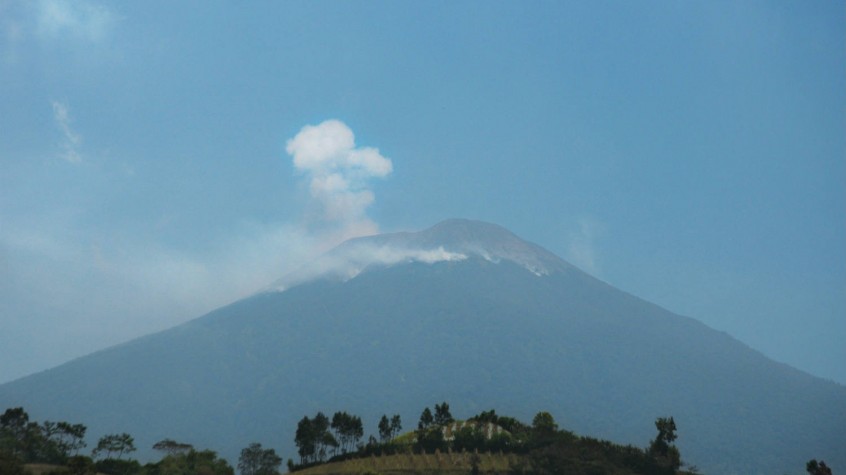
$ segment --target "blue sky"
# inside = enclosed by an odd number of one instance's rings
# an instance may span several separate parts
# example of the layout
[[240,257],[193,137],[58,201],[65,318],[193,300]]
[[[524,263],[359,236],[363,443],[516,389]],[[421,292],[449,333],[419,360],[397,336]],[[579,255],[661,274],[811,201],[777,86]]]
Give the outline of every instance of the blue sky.
[[[846,70],[844,6],[838,2],[481,2],[162,2],[0,0],[0,381],[10,380],[149,332],[164,329],[256,291],[345,237],[366,232],[422,229],[451,216],[493,221],[547,248],[611,284],[733,335],[769,357],[846,384]],[[351,168],[340,195],[315,194],[315,168],[295,167],[287,144],[304,128],[333,119],[355,135],[350,150],[374,150],[391,170]],[[356,198],[345,216],[327,215],[327,199]]]

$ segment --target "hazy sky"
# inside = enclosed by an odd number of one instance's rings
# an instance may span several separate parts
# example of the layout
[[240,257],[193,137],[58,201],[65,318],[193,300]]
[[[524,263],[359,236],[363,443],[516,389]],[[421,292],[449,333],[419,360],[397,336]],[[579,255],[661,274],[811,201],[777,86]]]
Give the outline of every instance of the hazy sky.
[[[611,284],[728,333],[775,359],[846,384],[846,6],[836,1],[534,2],[453,1],[411,2],[0,1],[0,382],[13,379],[146,333],[170,327],[261,288],[347,236],[371,232],[421,229],[453,216],[493,221],[556,253]],[[343,159],[322,163],[321,146],[343,151]]]

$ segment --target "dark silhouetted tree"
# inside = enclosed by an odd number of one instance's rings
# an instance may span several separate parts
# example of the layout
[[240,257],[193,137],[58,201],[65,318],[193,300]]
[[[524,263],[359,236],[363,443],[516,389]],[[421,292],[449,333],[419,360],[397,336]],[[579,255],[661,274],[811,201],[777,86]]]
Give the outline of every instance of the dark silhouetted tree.
[[316,449],[316,431],[313,422],[308,416],[305,416],[299,421],[295,435],[295,443],[298,448],[298,453],[300,457],[300,463],[303,464],[309,463],[314,460]]
[[7,409],[0,417],[0,450],[4,449],[10,453],[13,457],[19,457],[24,454],[29,422],[29,416],[22,407]]
[[548,437],[554,434],[558,430],[558,426],[553,417],[549,412],[539,412],[534,417],[532,423],[532,429],[535,435],[542,437]]
[[322,412],[318,412],[312,421],[314,431],[316,452],[315,453],[317,460],[321,461],[325,460],[327,453],[327,447],[337,446],[337,442],[329,431],[330,423],[329,419]]
[[87,445],[84,439],[87,428],[84,424],[72,424],[65,422],[58,422],[56,426],[55,440],[60,448],[66,456],[74,456],[78,455],[79,451]]
[[120,434],[111,434],[104,436],[99,439],[97,447],[92,451],[92,455],[96,458],[98,458],[105,453],[104,459],[112,459],[112,454],[117,454],[116,459],[120,461],[124,454],[130,453],[136,450],[133,437],[126,433]]
[[649,454],[657,460],[663,465],[669,467],[674,471],[678,470],[681,464],[680,454],[677,448],[672,444],[677,437],[676,432],[677,428],[675,423],[673,417],[666,418],[660,417],[656,419],[655,424],[658,434],[654,440],[650,442]]
[[401,419],[399,414],[396,414],[391,417],[390,426],[392,439],[399,435],[402,429]]
[[191,444],[181,443],[171,439],[164,439],[155,443],[152,448],[155,450],[160,451],[172,456],[186,453],[194,448]]
[[378,424],[378,428],[380,440],[383,444],[387,442],[392,438],[392,432],[390,422],[387,415],[383,415],[380,420]]
[[427,429],[433,424],[434,420],[432,413],[428,407],[426,407],[421,414],[418,425],[418,429],[423,430]]
[[322,412],[318,412],[316,416],[310,419],[306,416],[299,422],[295,435],[295,444],[297,445],[302,464],[312,463],[325,460],[327,453],[327,448],[331,447],[333,448],[338,447],[338,442],[329,430],[330,425],[330,421]]
[[443,402],[441,405],[436,404],[435,406],[434,423],[437,425],[444,426],[450,423],[454,420],[450,412],[449,406],[447,402]]
[[381,443],[386,443],[399,435],[402,429],[401,419],[399,414],[394,414],[389,421],[387,415],[383,415],[378,424],[380,439]]
[[184,449],[190,444],[181,444],[170,439],[166,439],[155,444],[156,448],[166,453],[160,461],[154,464],[147,464],[141,474],[146,475],[234,475],[234,470],[225,459],[219,458],[216,452],[211,450],[196,451],[192,448]]
[[260,443],[252,443],[246,448],[242,449],[238,463],[238,468],[241,475],[277,475],[282,460],[273,449],[263,449]]
[[806,470],[809,474],[814,475],[832,475],[831,469],[826,465],[824,461],[817,461],[815,458],[806,463]]
[[346,453],[356,447],[357,443],[363,436],[363,424],[360,417],[349,414],[345,412],[336,412],[333,416],[331,424],[331,428],[335,431],[340,446],[343,453]]

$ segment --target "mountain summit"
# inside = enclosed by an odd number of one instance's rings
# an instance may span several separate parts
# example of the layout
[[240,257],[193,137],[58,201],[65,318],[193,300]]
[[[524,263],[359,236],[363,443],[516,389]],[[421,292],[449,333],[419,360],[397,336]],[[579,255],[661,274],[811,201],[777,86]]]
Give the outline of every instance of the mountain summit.
[[383,267],[400,263],[421,262],[429,264],[444,261],[458,261],[470,258],[481,258],[494,263],[507,260],[539,276],[574,268],[552,253],[534,244],[524,241],[506,229],[495,224],[465,219],[449,219],[420,232],[401,232],[356,238],[348,240],[314,262],[279,280],[272,287],[280,291],[316,278],[334,278],[344,280],[354,277],[367,268]]
[[24,406],[33,418],[88,423],[91,437],[128,431],[146,453],[155,441],[169,438],[216,450],[231,460],[252,441],[278,448],[285,457],[294,456],[293,439],[298,419],[318,412],[348,411],[361,416],[369,434],[382,414],[401,414],[404,428],[414,427],[423,407],[447,400],[456,416],[463,419],[490,409],[528,421],[540,410],[552,413],[563,429],[643,447],[655,436],[654,419],[672,415],[678,426],[678,445],[683,459],[707,473],[800,473],[809,459],[822,459],[832,466],[846,466],[846,389],[769,359],[726,334],[642,300],[587,275],[547,251],[493,224],[451,219],[421,232],[389,234],[350,240],[307,267],[281,280],[274,288],[219,309],[186,324],[81,358],[56,368],[0,386],[0,407]]

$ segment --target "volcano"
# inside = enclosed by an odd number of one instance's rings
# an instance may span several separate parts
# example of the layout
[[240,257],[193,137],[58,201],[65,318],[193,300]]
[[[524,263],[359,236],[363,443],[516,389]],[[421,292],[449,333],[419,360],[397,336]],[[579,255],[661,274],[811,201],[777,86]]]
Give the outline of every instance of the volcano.
[[655,434],[654,419],[672,415],[677,423],[682,459],[706,473],[801,473],[809,458],[823,459],[832,467],[846,467],[846,388],[773,361],[726,334],[628,294],[594,278],[537,245],[526,242],[498,225],[466,220],[449,220],[421,232],[388,234],[349,240],[308,266],[283,277],[266,290],[167,331],[143,337],[0,386],[0,408],[23,406],[35,420],[63,420],[86,423],[94,440],[104,433],[127,432],[134,436],[143,458],[153,443],[167,437],[217,451],[234,461],[240,449],[255,441],[296,459],[293,442],[297,421],[318,412],[347,411],[363,417],[366,433],[375,433],[380,415],[400,413],[405,429],[413,429],[423,408],[447,400],[458,419],[490,409],[528,421],[538,411],[550,411],[562,429],[644,447]]

